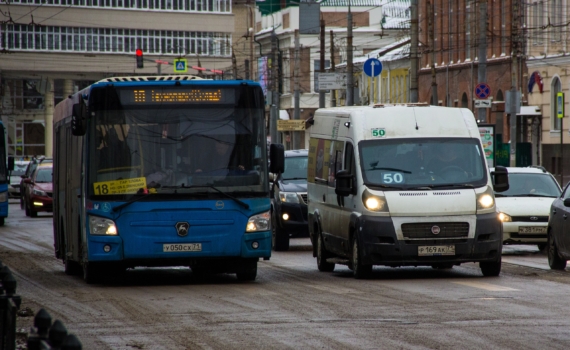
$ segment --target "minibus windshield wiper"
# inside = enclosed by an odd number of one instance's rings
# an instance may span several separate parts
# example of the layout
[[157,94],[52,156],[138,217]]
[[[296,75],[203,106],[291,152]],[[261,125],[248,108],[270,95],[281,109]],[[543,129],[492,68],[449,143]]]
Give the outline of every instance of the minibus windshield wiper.
[[407,174],[411,174],[411,171],[409,171],[402,169],[395,168],[381,167],[372,167],[374,168],[366,169],[366,171],[381,170],[395,171],[402,172]]
[[404,188],[399,186],[394,186],[379,184],[373,184],[365,183],[366,186],[373,189],[381,189],[379,190],[387,189],[404,190]]
[[466,187],[471,188],[475,187],[471,184],[438,184],[436,185],[426,185],[426,187],[434,188],[449,187],[456,187],[462,188]]
[[183,184],[182,185],[174,186],[164,186],[161,188],[166,189],[181,189],[202,188],[210,188],[225,196],[230,199],[234,201],[246,209],[249,209],[249,205],[246,203],[235,197],[234,197],[227,193],[217,188],[212,185],[193,185],[187,186]]

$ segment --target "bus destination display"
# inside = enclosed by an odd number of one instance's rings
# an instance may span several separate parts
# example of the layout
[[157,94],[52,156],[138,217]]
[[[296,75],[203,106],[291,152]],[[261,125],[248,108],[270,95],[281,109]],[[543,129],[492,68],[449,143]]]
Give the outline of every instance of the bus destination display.
[[143,89],[140,88],[131,90],[122,90],[120,93],[122,103],[130,105],[145,104],[149,105],[164,104],[220,104],[233,103],[234,97],[234,89],[220,89],[187,88],[173,89],[159,89],[151,88]]

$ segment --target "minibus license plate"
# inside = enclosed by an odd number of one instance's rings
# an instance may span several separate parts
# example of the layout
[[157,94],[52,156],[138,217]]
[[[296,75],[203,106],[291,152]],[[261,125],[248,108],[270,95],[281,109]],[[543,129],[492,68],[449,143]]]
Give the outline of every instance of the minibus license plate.
[[455,246],[453,245],[449,245],[445,246],[419,246],[418,249],[418,255],[421,256],[434,256],[451,255],[455,255]]
[[202,251],[202,248],[201,243],[187,243],[185,244],[163,244],[163,252],[191,252]]
[[546,227],[532,226],[522,226],[520,227],[519,228],[519,233],[524,234],[545,234],[547,233],[547,229]]

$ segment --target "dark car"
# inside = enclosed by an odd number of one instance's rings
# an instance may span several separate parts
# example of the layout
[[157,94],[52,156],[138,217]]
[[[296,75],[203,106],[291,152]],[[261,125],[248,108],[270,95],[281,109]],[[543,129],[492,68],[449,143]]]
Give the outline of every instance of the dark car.
[[35,170],[29,178],[23,179],[26,186],[23,195],[26,216],[37,217],[37,212],[53,212],[53,169],[52,164],[47,163],[38,165]]
[[568,233],[570,229],[570,219],[567,218],[570,216],[570,182],[565,188],[560,196],[553,201],[550,210],[547,234],[547,248],[548,260],[550,268],[556,270],[564,270],[567,264],[567,260],[570,260],[570,236]]
[[285,251],[289,249],[289,240],[291,236],[308,236],[307,205],[307,180],[308,150],[291,150],[285,152],[285,161],[284,172],[280,174],[277,180],[274,184],[274,194],[272,212],[273,244],[273,249],[277,251]]
[[37,157],[33,157],[29,162],[23,175],[21,175],[20,188],[20,205],[21,209],[24,209],[24,200],[23,195],[25,191],[26,184],[24,182],[25,179],[30,177],[39,164],[44,163],[53,163],[52,158],[46,158],[42,156]]

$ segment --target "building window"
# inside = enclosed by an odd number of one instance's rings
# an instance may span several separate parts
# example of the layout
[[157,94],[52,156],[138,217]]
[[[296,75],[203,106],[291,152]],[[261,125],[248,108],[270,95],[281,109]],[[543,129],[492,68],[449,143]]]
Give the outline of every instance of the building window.
[[195,54],[206,56],[219,56],[226,57],[230,56],[231,35],[223,33],[170,31],[138,30],[99,28],[53,27],[41,27],[15,24],[6,26],[6,31],[1,33],[0,43],[6,43],[6,47],[0,45],[0,49],[16,51],[72,52],[91,53],[101,53],[134,54],[135,50],[140,47],[145,53],[170,55]]
[[[140,0],[136,1],[132,0],[109,0],[105,1],[89,0],[74,0],[73,3],[69,0],[42,0],[40,6],[45,7],[51,6],[56,7],[62,6],[69,7],[104,8],[115,9],[123,9],[147,11],[149,10],[156,11],[181,12],[203,12],[228,13],[232,12],[231,6],[232,2],[228,0]],[[10,4],[40,4],[40,0],[10,0]]]
[[560,131],[561,125],[561,119],[557,118],[557,100],[556,96],[558,92],[561,92],[561,83],[559,77],[555,77],[552,79],[551,88],[551,131]]

